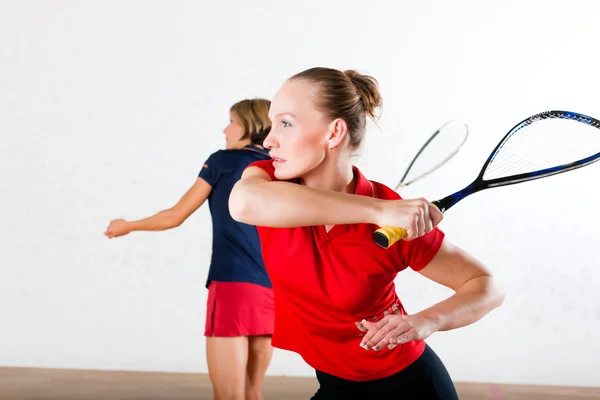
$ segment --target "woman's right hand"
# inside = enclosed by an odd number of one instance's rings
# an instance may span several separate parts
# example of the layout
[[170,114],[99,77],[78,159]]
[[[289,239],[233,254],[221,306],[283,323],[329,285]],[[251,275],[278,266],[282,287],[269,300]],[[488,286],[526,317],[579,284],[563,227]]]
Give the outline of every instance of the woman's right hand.
[[380,206],[377,218],[376,224],[381,227],[385,226],[402,228],[407,231],[407,235],[402,240],[412,240],[420,237],[432,231],[443,219],[443,215],[437,207],[425,199],[420,197],[420,199],[398,200],[383,200]]
[[132,231],[130,222],[126,221],[122,219],[116,219],[111,221],[107,229],[104,234],[109,238],[112,238],[127,235]]

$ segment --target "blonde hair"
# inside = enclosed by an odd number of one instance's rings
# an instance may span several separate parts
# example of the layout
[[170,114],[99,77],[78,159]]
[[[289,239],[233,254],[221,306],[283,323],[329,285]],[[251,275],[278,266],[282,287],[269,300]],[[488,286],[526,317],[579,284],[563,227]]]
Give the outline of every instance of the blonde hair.
[[236,103],[230,108],[230,112],[234,113],[244,127],[244,134],[241,139],[250,138],[252,144],[256,144],[261,145],[271,129],[271,122],[268,116],[268,114],[271,102],[265,99],[247,99]]

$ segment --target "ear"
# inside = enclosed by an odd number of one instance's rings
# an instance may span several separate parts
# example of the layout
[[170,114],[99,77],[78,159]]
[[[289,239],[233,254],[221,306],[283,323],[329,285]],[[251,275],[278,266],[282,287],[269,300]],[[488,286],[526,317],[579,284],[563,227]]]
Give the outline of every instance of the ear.
[[337,118],[330,123],[328,128],[329,132],[328,141],[328,148],[332,149],[342,145],[348,133],[348,127],[346,121],[340,118]]

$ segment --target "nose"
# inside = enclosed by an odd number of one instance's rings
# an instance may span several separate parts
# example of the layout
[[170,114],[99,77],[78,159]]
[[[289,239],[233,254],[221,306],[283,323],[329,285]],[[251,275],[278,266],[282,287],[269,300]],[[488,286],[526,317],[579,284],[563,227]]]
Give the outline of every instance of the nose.
[[263,142],[263,147],[268,148],[266,149],[271,149],[275,147],[275,142],[273,132],[273,130],[271,130],[271,131],[265,138]]

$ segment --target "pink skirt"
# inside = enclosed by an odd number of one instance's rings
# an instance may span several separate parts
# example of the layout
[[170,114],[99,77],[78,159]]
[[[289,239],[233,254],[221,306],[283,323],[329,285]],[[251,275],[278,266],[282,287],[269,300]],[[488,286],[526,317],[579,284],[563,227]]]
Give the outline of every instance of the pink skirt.
[[250,283],[240,282],[221,282],[213,281],[209,284],[208,293],[207,308],[205,330],[205,336],[218,337],[255,336],[272,335],[274,327],[274,300],[273,289]]

